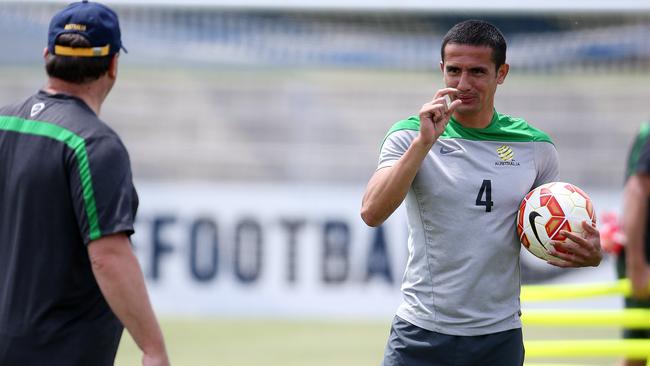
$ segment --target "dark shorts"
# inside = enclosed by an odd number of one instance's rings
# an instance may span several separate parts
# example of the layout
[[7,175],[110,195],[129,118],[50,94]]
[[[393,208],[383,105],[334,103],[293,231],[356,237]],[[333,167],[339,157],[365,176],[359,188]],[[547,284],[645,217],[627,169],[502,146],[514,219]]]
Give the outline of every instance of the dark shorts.
[[[650,329],[623,329],[623,338],[628,339],[650,339]],[[625,298],[624,303],[626,309],[635,308],[646,309],[650,309],[650,300],[639,300],[629,297],[631,298]],[[617,274],[619,278],[626,278],[625,257],[625,252],[623,251],[618,255],[616,264],[617,270]]]
[[501,332],[477,336],[452,336],[426,330],[418,327],[396,316],[393,321],[383,360],[382,366],[489,366],[522,366],[524,361],[524,349],[522,332],[520,328]]

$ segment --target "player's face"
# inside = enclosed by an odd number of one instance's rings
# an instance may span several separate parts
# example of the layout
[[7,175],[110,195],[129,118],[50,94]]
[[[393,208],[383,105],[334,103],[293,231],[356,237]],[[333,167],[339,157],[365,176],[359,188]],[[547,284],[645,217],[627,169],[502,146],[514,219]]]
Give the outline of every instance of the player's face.
[[461,99],[463,103],[456,109],[456,113],[467,115],[482,113],[491,113],[494,105],[494,97],[498,83],[502,84],[508,72],[508,64],[503,64],[497,72],[496,66],[492,58],[492,48],[485,46],[475,46],[450,43],[446,45],[444,50],[445,58],[441,63],[441,68],[443,73],[446,86],[458,89],[457,99]]

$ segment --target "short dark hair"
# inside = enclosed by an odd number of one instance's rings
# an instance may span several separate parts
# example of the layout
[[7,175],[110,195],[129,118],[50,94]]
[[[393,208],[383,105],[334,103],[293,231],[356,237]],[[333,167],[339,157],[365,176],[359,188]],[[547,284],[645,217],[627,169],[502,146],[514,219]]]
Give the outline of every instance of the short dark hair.
[[495,26],[485,21],[479,20],[466,20],[455,25],[447,32],[443,39],[441,47],[441,58],[444,63],[445,57],[445,48],[448,43],[456,44],[478,46],[486,46],[492,48],[492,59],[495,64],[497,69],[506,62],[506,41],[500,30]]
[[[63,56],[51,54],[46,57],[45,65],[48,76],[53,77],[77,84],[84,84],[98,79],[108,71],[113,55],[98,57]],[[69,47],[89,47],[91,46],[87,39],[81,35],[72,33],[59,35],[56,44]]]

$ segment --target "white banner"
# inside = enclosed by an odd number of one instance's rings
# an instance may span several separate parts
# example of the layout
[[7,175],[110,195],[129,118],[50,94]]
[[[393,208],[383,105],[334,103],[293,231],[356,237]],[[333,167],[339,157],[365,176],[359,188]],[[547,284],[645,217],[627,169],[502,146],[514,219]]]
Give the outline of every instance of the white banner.
[[261,185],[139,184],[140,206],[134,244],[146,276],[153,301],[159,312],[179,314],[230,314],[290,316],[384,314],[393,312],[400,301],[399,287],[406,257],[406,227],[400,212],[391,221],[391,225],[378,229],[366,227],[359,217],[362,190],[322,186],[318,187]]
[[[133,243],[147,280],[151,297],[157,312],[167,315],[194,315],[301,317],[368,317],[389,316],[394,313],[401,299],[399,288],[407,256],[406,242],[407,232],[404,212],[401,208],[380,228],[370,228],[363,223],[359,215],[363,187],[250,184],[170,184],[137,183],[140,205]],[[535,258],[524,258],[523,265],[540,280],[550,282],[566,278],[589,281],[614,279],[611,264],[606,262],[595,272],[562,272]],[[617,196],[591,194],[597,210],[616,209]]]

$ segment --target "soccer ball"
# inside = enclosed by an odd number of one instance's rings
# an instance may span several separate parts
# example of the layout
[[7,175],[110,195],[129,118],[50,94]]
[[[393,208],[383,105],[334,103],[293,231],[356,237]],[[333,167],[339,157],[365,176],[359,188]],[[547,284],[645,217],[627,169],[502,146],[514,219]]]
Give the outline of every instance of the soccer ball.
[[582,220],[596,225],[596,218],[592,202],[586,193],[577,186],[562,182],[553,182],[539,186],[528,193],[520,204],[517,217],[517,234],[522,245],[534,255],[544,260],[555,258],[547,253],[547,249],[551,248],[550,240],[566,240],[565,236],[561,235],[559,231],[564,230],[579,234],[584,231],[581,225]]

